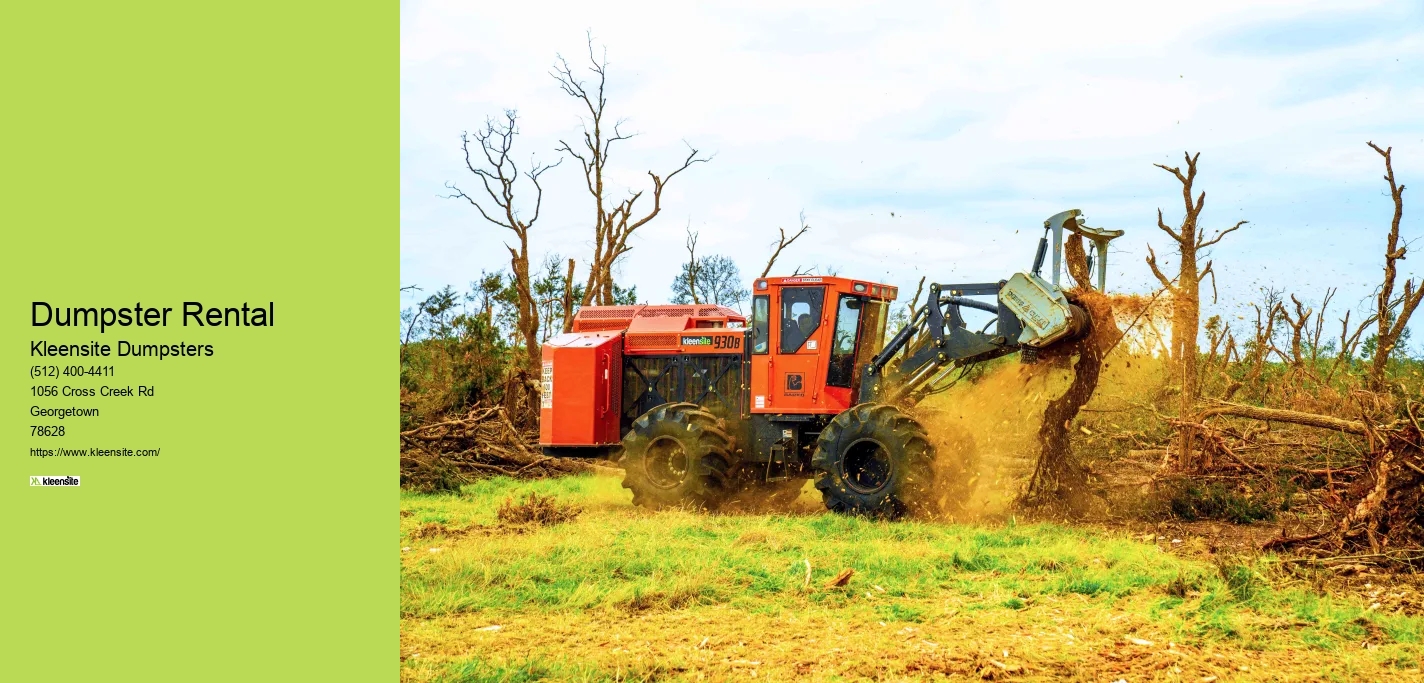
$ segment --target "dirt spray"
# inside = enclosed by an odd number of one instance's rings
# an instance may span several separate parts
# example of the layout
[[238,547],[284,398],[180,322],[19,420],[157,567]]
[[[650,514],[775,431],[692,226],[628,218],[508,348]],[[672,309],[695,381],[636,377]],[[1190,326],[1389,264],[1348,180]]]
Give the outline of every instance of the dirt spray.
[[1072,423],[1104,381],[1113,399],[1133,382],[1129,378],[1148,379],[1147,369],[1156,363],[1132,362],[1138,348],[1157,342],[1147,333],[1134,334],[1132,346],[1119,346],[1124,330],[1140,329],[1139,321],[1157,316],[1148,297],[1106,294],[1080,289],[1070,292],[1071,300],[1090,314],[1093,326],[1087,337],[1039,354],[1039,362],[1024,364],[1014,355],[986,364],[977,375],[946,392],[926,399],[914,410],[937,446],[938,511],[950,518],[963,520],[1001,517],[1024,507],[1057,514],[1086,515],[1096,504],[1090,493],[1089,473],[1074,455]]

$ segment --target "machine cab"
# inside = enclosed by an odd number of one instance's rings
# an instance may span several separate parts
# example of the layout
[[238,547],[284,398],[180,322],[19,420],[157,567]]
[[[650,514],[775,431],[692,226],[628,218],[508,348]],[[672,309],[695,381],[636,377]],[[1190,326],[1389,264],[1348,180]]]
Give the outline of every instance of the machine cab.
[[851,406],[858,395],[862,368],[883,346],[889,303],[897,297],[897,287],[840,277],[820,276],[758,278],[754,283],[749,351],[751,362],[751,413],[836,414]]

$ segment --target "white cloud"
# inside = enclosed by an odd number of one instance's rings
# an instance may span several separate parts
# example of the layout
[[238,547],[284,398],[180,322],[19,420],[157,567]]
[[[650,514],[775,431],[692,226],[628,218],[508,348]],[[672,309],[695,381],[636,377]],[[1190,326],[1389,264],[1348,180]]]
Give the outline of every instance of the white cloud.
[[[579,103],[560,93],[549,74],[557,52],[582,66],[586,28],[609,50],[611,112],[640,134],[617,151],[609,178],[621,188],[647,188],[646,171],[674,169],[686,153],[683,140],[717,156],[672,181],[660,217],[642,230],[621,271],[648,301],[662,301],[683,257],[683,226],[701,229],[703,246],[733,257],[748,278],[761,271],[778,226],[791,228],[803,208],[814,229],[783,257],[782,266],[818,264],[911,288],[921,274],[940,281],[1002,277],[1027,265],[1043,218],[1067,207],[1082,208],[1094,224],[1128,230],[1113,257],[1120,287],[1146,289],[1145,243],[1166,244],[1154,225],[1156,207],[1178,216],[1181,199],[1175,182],[1152,163],[1180,164],[1183,149],[1203,152],[1199,187],[1208,192],[1208,225],[1253,221],[1216,250],[1225,310],[1267,282],[1317,299],[1327,286],[1342,286],[1338,301],[1360,301],[1374,283],[1390,205],[1381,193],[1380,162],[1364,140],[1395,145],[1396,171],[1405,183],[1424,185],[1424,12],[1409,2],[1206,2],[1169,10],[1147,3],[921,4],[793,3],[631,3],[501,4],[440,1],[402,5],[402,279],[406,284],[462,286],[482,270],[506,267],[505,231],[481,223],[470,207],[440,198],[445,180],[469,182],[458,157],[458,134],[509,107],[519,108],[522,126],[519,159],[554,160],[557,141],[578,134]],[[589,253],[591,202],[574,163],[567,162],[547,176],[545,209],[531,249],[585,259]],[[1411,238],[1424,234],[1418,211],[1407,210],[1405,231]]]

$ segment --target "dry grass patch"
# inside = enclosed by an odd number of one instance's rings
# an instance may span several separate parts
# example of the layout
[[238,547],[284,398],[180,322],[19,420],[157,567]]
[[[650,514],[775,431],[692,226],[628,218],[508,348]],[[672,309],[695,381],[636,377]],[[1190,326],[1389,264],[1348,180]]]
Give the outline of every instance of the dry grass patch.
[[577,517],[583,510],[578,506],[559,502],[555,497],[530,491],[517,503],[513,497],[506,497],[497,511],[497,519],[504,524],[548,526],[569,521]]
[[451,529],[444,524],[437,522],[430,522],[422,525],[410,533],[411,540],[418,540],[451,534]]

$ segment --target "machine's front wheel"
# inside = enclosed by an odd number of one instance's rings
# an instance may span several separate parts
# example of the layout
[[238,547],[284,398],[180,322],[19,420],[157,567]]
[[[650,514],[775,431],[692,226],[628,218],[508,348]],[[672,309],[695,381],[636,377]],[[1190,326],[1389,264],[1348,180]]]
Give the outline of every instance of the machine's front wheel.
[[921,424],[892,405],[867,403],[855,406],[836,416],[821,433],[812,463],[815,474],[815,485],[822,493],[827,508],[837,512],[891,518],[899,517],[929,500],[933,485],[934,448]]
[[684,505],[700,508],[717,508],[730,492],[729,472],[731,468],[730,439],[714,415],[691,403],[671,403],[655,407],[635,420],[623,441],[625,478],[622,486],[633,491],[633,504],[653,508]]

